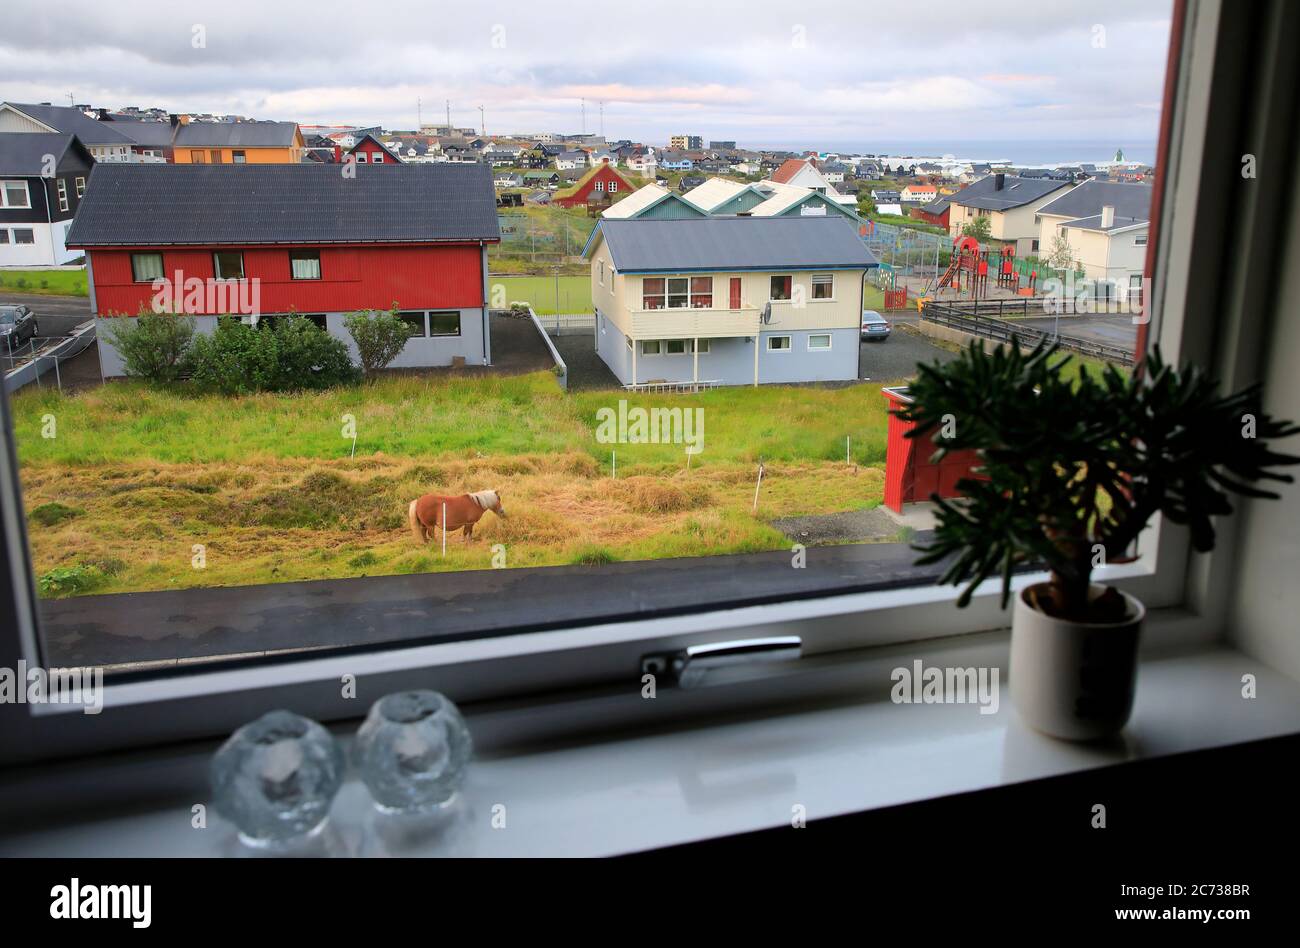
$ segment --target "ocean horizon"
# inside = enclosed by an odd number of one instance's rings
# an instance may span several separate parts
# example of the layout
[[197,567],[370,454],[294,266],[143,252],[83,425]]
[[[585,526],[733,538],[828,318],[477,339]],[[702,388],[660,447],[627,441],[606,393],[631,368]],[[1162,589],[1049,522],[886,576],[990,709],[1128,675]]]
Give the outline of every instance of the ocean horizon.
[[1113,162],[1117,148],[1122,150],[1126,161],[1154,164],[1156,151],[1156,142],[1039,141],[973,140],[972,141],[919,141],[828,142],[817,145],[805,143],[768,143],[754,148],[769,148],[799,152],[808,150],[831,151],[852,154],[871,154],[881,156],[904,156],[934,158],[949,154],[959,159],[975,161],[1003,160],[1022,166]]

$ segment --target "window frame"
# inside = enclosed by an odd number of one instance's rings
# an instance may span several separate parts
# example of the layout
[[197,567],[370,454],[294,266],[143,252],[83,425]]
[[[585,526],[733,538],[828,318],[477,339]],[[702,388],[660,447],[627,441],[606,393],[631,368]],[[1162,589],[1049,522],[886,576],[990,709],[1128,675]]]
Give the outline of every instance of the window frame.
[[[866,648],[1006,627],[1010,616],[1000,607],[997,580],[982,584],[966,610],[957,610],[952,587],[912,586],[677,615],[658,615],[462,641],[312,654],[217,666],[180,666],[163,675],[105,683],[105,714],[87,716],[71,705],[0,704],[0,764],[222,735],[266,710],[286,706],[324,721],[358,718],[368,703],[341,699],[340,676],[356,676],[367,696],[410,687],[435,687],[462,703],[542,695],[532,703],[543,714],[563,691],[601,681],[628,681],[640,655],[672,647],[772,634],[801,634],[806,656],[848,656]],[[1224,385],[1243,385],[1250,368],[1225,350],[1266,330],[1266,315],[1245,304],[1223,314],[1218,293],[1201,292],[1222,275],[1195,270],[1205,233],[1226,244],[1230,230],[1211,226],[1238,218],[1237,195],[1222,186],[1210,159],[1241,154],[1245,136],[1210,135],[1211,80],[1223,74],[1219,58],[1260,59],[1245,49],[1219,44],[1220,34],[1232,27],[1217,0],[1203,0],[1196,16],[1174,18],[1185,30],[1174,39],[1160,158],[1161,176],[1153,216],[1154,245],[1149,252],[1151,320],[1139,333],[1160,344],[1169,361],[1197,360],[1221,371]],[[1140,539],[1144,560],[1101,567],[1096,577],[1141,598],[1148,609],[1147,642],[1213,644],[1222,633],[1223,593],[1233,569],[1233,531],[1226,530],[1215,553],[1191,555],[1186,530],[1157,518]],[[19,658],[39,661],[36,603],[7,399],[0,398],[0,613],[16,616],[12,628],[0,626],[0,666],[15,667]],[[1234,289],[1264,293],[1259,271],[1276,257],[1252,266],[1252,254],[1241,252],[1244,265],[1231,277]],[[1232,241],[1263,249],[1266,227],[1247,225]],[[1213,96],[1277,111],[1281,106],[1215,90]],[[1013,590],[1042,579],[1041,573],[1014,577]],[[1198,56],[1207,60],[1191,76],[1182,73]],[[1255,123],[1266,132],[1285,123],[1277,120]],[[1165,136],[1179,144],[1169,150]]]
[[[456,338],[462,336],[462,315],[459,310],[428,310],[427,314],[427,338]],[[446,316],[454,316],[456,320],[456,332],[434,332],[434,322],[435,316]]]
[[[833,348],[833,334],[829,332],[816,332],[807,334],[806,343],[806,351],[813,352],[830,352]],[[816,347],[812,345],[813,338],[824,338],[828,341],[824,347],[820,346]]]
[[56,178],[56,194],[60,212],[67,212],[70,208],[70,201],[66,178]]
[[[793,351],[793,342],[792,335],[788,334],[775,334],[766,337],[765,350],[770,353],[787,353]],[[782,347],[774,347],[772,343],[778,340],[784,340],[787,344]]]
[[[27,210],[32,209],[31,192],[28,180],[18,178],[0,179],[0,209]],[[10,203],[9,188],[17,185],[22,186],[25,203],[21,204]]]
[[[793,296],[794,281],[792,274],[770,274],[769,283],[769,302],[787,302],[792,300]],[[773,281],[780,280],[784,281],[789,288],[783,291],[788,295],[781,297],[773,295],[775,287]]]
[[79,199],[84,196],[86,185],[86,178],[83,176],[77,176],[74,181],[76,194]]
[[[154,280],[165,278],[165,267],[164,256],[161,251],[145,251],[141,252],[131,252],[130,258],[132,273],[132,282],[138,284],[152,284]],[[140,277],[137,265],[137,258],[156,257],[158,261],[158,276],[152,276],[144,278]]]
[[[244,252],[240,250],[212,251],[213,279],[228,282],[236,282],[246,279],[246,269],[244,263]],[[236,277],[223,276],[219,261],[219,257],[237,255],[239,259],[240,275]]]
[[[290,280],[294,282],[310,282],[321,281],[323,277],[320,248],[299,248],[288,250],[289,270]],[[316,275],[311,277],[300,277],[295,274],[294,264],[300,260],[315,260]]]
[[[809,302],[835,302],[835,287],[834,272],[825,271],[811,273],[810,278]],[[829,296],[817,296],[818,286],[829,286]],[[824,281],[819,282],[820,277],[825,277]]]
[[[652,358],[664,355],[663,349],[662,340],[638,340],[641,345],[640,357],[644,358]],[[653,352],[647,347],[654,345]]]
[[[35,231],[35,227],[12,227],[13,246],[31,246],[36,244]],[[20,234],[26,234],[29,238],[25,240],[20,238]]]

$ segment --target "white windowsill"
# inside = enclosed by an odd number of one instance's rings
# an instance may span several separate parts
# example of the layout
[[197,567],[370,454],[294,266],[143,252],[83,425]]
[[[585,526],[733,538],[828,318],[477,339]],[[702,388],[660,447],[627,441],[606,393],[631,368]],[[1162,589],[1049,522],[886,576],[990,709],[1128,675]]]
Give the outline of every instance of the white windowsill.
[[[534,855],[594,856],[630,852],[790,824],[793,805],[805,806],[808,821],[1124,762],[1300,731],[1300,685],[1239,652],[1215,649],[1142,661],[1135,712],[1121,739],[1108,746],[1082,746],[1051,740],[1026,729],[1011,706],[1004,677],[998,713],[984,716],[975,705],[896,705],[878,693],[873,700],[799,710],[615,739],[535,745],[514,753],[489,752],[473,762],[467,786],[441,833],[409,833],[377,816],[362,785],[351,776],[334,804],[330,824],[303,854],[530,856]],[[254,854],[237,844],[230,826],[211,813],[206,831],[190,828],[190,807],[207,800],[200,796],[142,813],[118,814],[0,840],[4,855],[238,856]],[[926,664],[978,663],[980,652],[1005,658],[1005,635],[993,643],[930,654],[913,648],[897,664],[922,656]],[[1259,697],[1247,701],[1240,696],[1242,674],[1256,675]],[[188,753],[185,767],[205,773],[209,751]],[[494,806],[506,807],[506,828],[492,829]],[[94,774],[84,773],[78,786],[95,786]],[[485,722],[470,716],[471,729]],[[673,701],[671,691],[654,700]]]

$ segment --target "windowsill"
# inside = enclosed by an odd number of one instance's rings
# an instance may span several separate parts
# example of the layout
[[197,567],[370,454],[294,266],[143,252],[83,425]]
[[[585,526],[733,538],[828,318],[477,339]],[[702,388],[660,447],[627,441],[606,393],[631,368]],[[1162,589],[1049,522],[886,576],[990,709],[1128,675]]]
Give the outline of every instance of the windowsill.
[[[527,740],[527,723],[538,709],[520,706],[466,715],[483,751],[471,766],[468,784],[439,832],[412,831],[378,817],[355,776],[343,786],[326,830],[302,854],[532,856],[592,856],[631,852],[790,824],[794,804],[806,806],[808,821],[1147,758],[1292,733],[1300,729],[1300,686],[1245,655],[1221,648],[1143,660],[1134,715],[1121,738],[1106,747],[1062,743],[1027,730],[1011,707],[1004,680],[999,710],[986,716],[972,705],[895,705],[888,700],[888,681],[872,700],[804,705],[793,711],[760,713],[597,740],[553,741],[510,751],[503,739]],[[97,810],[111,814],[85,823],[58,822],[12,836],[0,845],[5,854],[56,857],[253,855],[238,844],[229,825],[211,813],[207,830],[190,829],[191,806],[208,800],[204,785],[210,745],[132,763],[73,761],[61,767],[68,792],[59,794],[60,773],[31,768],[19,773],[0,803],[11,825],[40,826],[34,799],[84,814],[85,788],[95,787]],[[971,664],[1006,661],[1006,634],[953,639],[896,652],[884,663]],[[645,700],[624,695],[576,702],[548,712],[591,721],[596,704]],[[686,692],[663,691],[655,701],[708,704],[710,688]],[[1242,674],[1257,676],[1259,697],[1249,701],[1240,697]],[[494,806],[505,805],[506,829],[492,829]],[[140,802],[168,786],[167,799],[142,810]]]

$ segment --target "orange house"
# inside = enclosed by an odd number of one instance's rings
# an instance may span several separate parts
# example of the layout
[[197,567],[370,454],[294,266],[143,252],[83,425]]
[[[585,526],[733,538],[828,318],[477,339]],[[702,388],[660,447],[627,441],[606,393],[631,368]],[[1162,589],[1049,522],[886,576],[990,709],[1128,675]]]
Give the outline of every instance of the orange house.
[[304,157],[304,138],[295,122],[249,121],[245,122],[190,122],[177,128],[173,141],[173,161],[178,164],[238,164],[299,163]]

